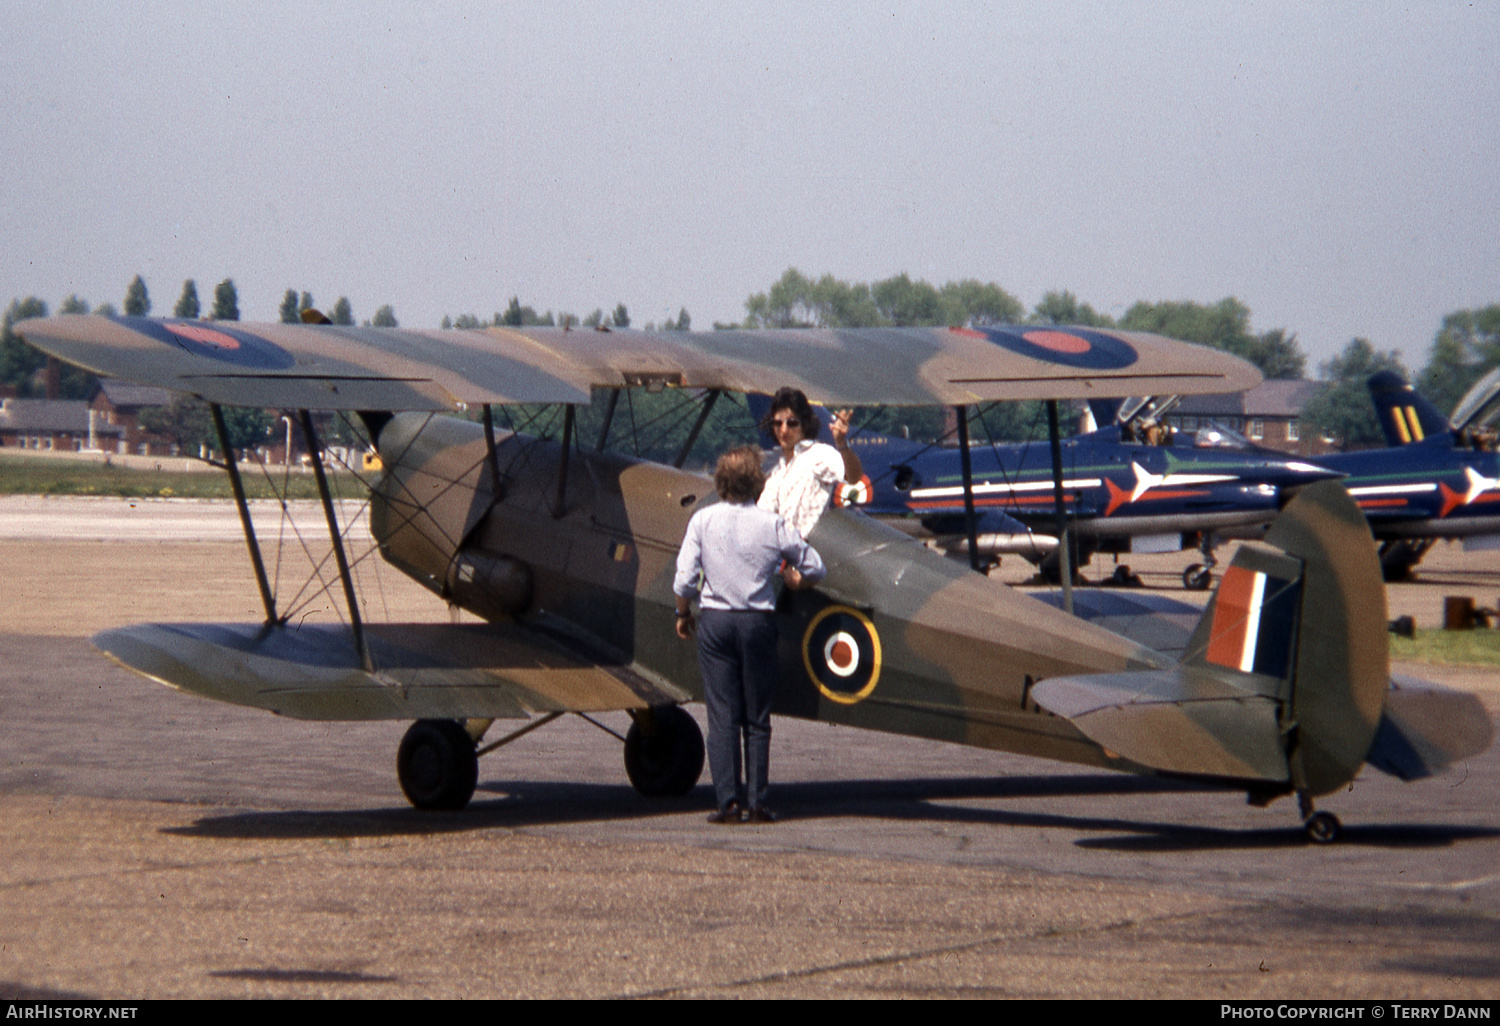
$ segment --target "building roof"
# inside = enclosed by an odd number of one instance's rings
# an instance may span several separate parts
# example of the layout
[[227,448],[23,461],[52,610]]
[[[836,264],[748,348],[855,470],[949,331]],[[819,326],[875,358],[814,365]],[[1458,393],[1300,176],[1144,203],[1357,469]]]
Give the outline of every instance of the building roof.
[[87,435],[89,424],[89,404],[79,400],[14,399],[8,398],[0,402],[0,431],[42,434],[67,433],[82,436]]
[[1222,395],[1184,396],[1171,413],[1178,416],[1274,418],[1291,419],[1299,417],[1304,406],[1327,386],[1324,382],[1295,379],[1264,380],[1260,385],[1245,392]]
[[98,392],[102,393],[109,404],[116,410],[145,407],[164,407],[170,405],[174,394],[170,390],[156,386],[143,385],[112,378],[100,378],[98,384]]

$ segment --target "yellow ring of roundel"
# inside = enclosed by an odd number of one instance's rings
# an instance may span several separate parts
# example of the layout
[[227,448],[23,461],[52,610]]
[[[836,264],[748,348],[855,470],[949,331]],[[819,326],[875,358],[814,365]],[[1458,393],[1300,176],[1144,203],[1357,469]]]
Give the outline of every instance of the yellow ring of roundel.
[[[873,692],[880,676],[882,653],[880,639],[873,623],[866,615],[854,608],[842,605],[831,605],[821,610],[809,623],[802,638],[801,649],[804,666],[809,678],[822,695],[839,704],[851,705],[863,700]],[[830,615],[843,614],[853,617],[865,627],[870,640],[871,667],[869,680],[857,693],[843,694],[832,690],[824,685],[815,671],[809,652],[811,638],[818,625]]]

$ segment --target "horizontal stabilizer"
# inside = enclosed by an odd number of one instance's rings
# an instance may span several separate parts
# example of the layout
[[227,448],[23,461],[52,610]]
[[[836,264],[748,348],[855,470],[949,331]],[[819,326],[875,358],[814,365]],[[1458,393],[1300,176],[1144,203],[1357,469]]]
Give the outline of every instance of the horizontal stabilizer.
[[1159,772],[1237,780],[1283,782],[1289,779],[1286,756],[1278,725],[1276,699],[1229,683],[1223,675],[1190,666],[1171,670],[1130,672],[1051,678],[1036,685],[1031,693],[1039,706],[1062,717],[1108,752]]
[[1393,675],[1390,688],[1386,694],[1384,714],[1367,761],[1378,769],[1407,781],[1427,777],[1460,760],[1474,756],[1486,750],[1494,739],[1493,726],[1481,702],[1472,694],[1451,690],[1403,675]]
[[599,666],[520,626],[509,624],[422,624],[366,626],[366,636],[375,672],[362,670],[348,628],[330,625],[292,627],[239,624],[148,624],[101,632],[91,641],[128,668],[175,688],[216,700],[270,710],[293,718],[333,720],[511,718],[556,711],[605,711],[677,703],[690,697],[677,689],[645,677],[628,666]]

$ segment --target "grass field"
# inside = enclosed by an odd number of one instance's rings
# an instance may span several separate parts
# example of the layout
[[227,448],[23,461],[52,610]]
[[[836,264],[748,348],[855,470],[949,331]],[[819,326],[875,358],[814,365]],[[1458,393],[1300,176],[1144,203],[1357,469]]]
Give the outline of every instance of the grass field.
[[[233,498],[227,474],[216,471],[192,471],[147,470],[67,459],[10,455],[0,451],[0,494],[12,494],[227,499]],[[312,474],[294,473],[283,479],[281,467],[270,468],[270,481],[259,469],[242,466],[241,471],[248,498],[318,498],[316,482]],[[330,483],[336,498],[358,498],[366,489],[349,473],[330,474]]]
[[1467,631],[1419,630],[1411,640],[1391,635],[1391,658],[1396,659],[1455,665],[1500,666],[1500,630],[1481,628]]

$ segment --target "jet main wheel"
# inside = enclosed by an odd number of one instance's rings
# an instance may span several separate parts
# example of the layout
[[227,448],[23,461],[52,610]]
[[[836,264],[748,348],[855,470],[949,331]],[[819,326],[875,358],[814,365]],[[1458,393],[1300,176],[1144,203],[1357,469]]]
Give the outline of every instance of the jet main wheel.
[[702,733],[693,717],[678,706],[653,707],[635,719],[627,733],[624,748],[624,758],[627,775],[633,786],[640,794],[651,797],[681,796],[687,794],[696,784],[702,772],[705,756]]
[[478,759],[474,742],[462,724],[452,720],[422,720],[414,723],[404,736],[398,751],[398,780],[403,791],[414,807],[427,810],[460,810],[468,804],[477,786]]
[[1184,587],[1189,590],[1199,591],[1208,589],[1212,582],[1212,571],[1202,564],[1195,563],[1185,569],[1182,576]]

